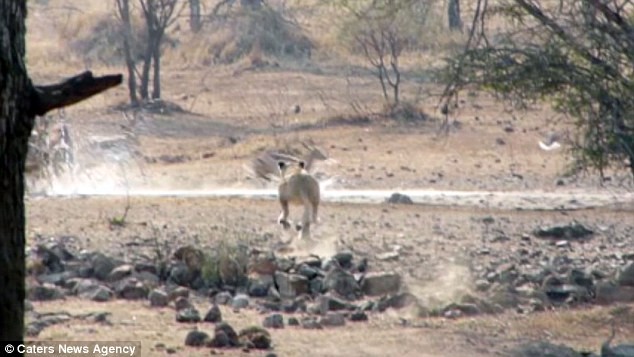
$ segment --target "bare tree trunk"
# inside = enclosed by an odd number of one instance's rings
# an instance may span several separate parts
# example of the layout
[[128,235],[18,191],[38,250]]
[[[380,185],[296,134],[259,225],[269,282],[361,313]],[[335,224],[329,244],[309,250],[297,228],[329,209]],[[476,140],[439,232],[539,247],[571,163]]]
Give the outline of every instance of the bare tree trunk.
[[146,46],[141,74],[140,95],[143,101],[149,99],[149,86],[151,63],[152,65],[153,51],[154,33],[148,28],[148,42]]
[[28,139],[34,123],[34,117],[25,117],[27,103],[21,99],[28,97],[29,83],[23,60],[25,53],[25,33],[26,1],[0,0],[0,38],[4,38],[0,43],[0,105],[3,109],[0,113],[0,341],[23,341],[24,327],[25,271],[25,211],[23,199],[24,195],[24,171],[28,145]]
[[137,87],[136,80],[136,67],[131,53],[132,31],[130,17],[129,0],[117,0],[117,4],[122,23],[124,30],[123,47],[126,64],[128,72],[128,84],[130,100],[131,104],[134,106],[138,105]]
[[157,39],[155,40],[154,45],[152,52],[153,62],[153,86],[152,99],[158,99],[161,97],[160,74],[160,59],[161,55],[160,53],[161,41],[161,36],[157,35]]
[[[24,62],[25,52],[25,36],[26,0],[0,0],[0,81],[0,181],[0,341],[22,342],[24,333],[25,263],[25,214],[24,195],[25,191],[24,174],[29,138],[37,115],[42,116],[51,110],[74,104],[106,89],[119,84],[123,80],[121,75],[94,78],[90,72],[84,73],[58,85],[32,87]],[[16,351],[13,355],[22,356],[23,354]]]
[[462,32],[463,30],[463,24],[461,19],[461,15],[460,6],[459,0],[449,0],[448,9],[448,21],[449,29]]
[[190,14],[190,27],[193,32],[198,32],[201,28],[201,13],[200,0],[189,0]]
[[262,4],[263,0],[240,0],[240,5],[245,8],[246,8],[253,10],[259,10],[262,6]]

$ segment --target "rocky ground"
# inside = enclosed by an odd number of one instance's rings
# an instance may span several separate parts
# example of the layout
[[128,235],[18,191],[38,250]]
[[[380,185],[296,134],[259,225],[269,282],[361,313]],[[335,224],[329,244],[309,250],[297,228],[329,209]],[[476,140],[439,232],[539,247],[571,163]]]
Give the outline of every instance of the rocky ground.
[[[280,355],[299,355],[296,344],[287,345],[287,339],[302,330],[316,331],[317,336],[334,329],[343,329],[354,335],[357,329],[389,339],[393,329],[422,330],[456,338],[456,355],[510,355],[524,340],[515,335],[519,330],[530,331],[527,337],[554,342],[570,342],[574,348],[599,353],[599,344],[609,336],[610,321],[616,319],[620,340],[632,341],[631,303],[634,298],[634,256],[630,212],[605,209],[541,212],[473,211],[467,208],[441,208],[407,204],[325,204],[323,221],[314,231],[315,242],[282,243],[290,234],[275,225],[277,203],[264,200],[248,201],[236,199],[132,198],[126,220],[116,220],[127,203],[125,197],[30,200],[29,299],[34,307],[27,332],[33,338],[52,339],[100,331],[105,325],[112,334],[143,322],[128,321],[130,312],[151,320],[158,318],[173,327],[175,333],[169,333],[137,335],[158,355],[167,350],[188,355],[195,348],[218,350],[234,346],[239,350],[263,348]],[[551,319],[565,310],[570,321],[552,321],[546,330],[525,328],[519,321]],[[518,319],[509,335],[486,327],[509,318]],[[414,355],[419,342],[404,342],[402,355]],[[369,341],[365,353],[374,354],[382,347]],[[446,347],[436,346],[431,355],[450,355]],[[233,332],[219,320],[236,326]],[[585,330],[593,325],[604,333]],[[593,339],[579,339],[585,332]],[[312,355],[321,355],[317,348]]]

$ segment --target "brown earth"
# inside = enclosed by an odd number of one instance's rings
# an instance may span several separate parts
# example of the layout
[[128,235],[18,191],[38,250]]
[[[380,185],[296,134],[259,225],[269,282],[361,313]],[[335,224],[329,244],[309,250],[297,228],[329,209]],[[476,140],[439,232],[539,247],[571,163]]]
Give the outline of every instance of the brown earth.
[[[325,202],[320,211],[321,222],[314,228],[315,243],[295,242],[290,254],[314,253],[326,256],[344,248],[369,259],[371,270],[393,269],[405,276],[409,290],[433,306],[473,289],[472,265],[488,263],[477,251],[487,247],[493,256],[519,250],[522,237],[540,225],[577,220],[599,232],[591,241],[574,245],[572,254],[591,254],[617,236],[624,244],[606,248],[615,252],[631,251],[634,235],[631,229],[634,213],[631,183],[615,174],[601,186],[595,175],[565,176],[569,159],[566,142],[560,150],[542,152],[536,143],[550,130],[566,130],[571,124],[541,103],[522,111],[508,108],[486,93],[471,93],[450,116],[451,128],[449,135],[438,135],[441,114],[436,109],[437,97],[415,93],[439,93],[443,87],[426,81],[404,83],[405,96],[431,117],[425,121],[405,123],[374,116],[383,106],[378,84],[368,72],[347,76],[348,65],[333,60],[307,66],[236,72],[236,66],[206,67],[196,63],[179,63],[177,53],[167,52],[163,78],[163,98],[186,109],[189,113],[142,113],[134,122],[113,108],[128,99],[124,85],[64,111],[79,144],[92,135],[119,135],[130,131],[137,142],[131,143],[132,159],[116,164],[102,156],[85,156],[80,164],[93,170],[79,181],[57,181],[57,191],[78,189],[122,192],[135,189],[178,190],[275,187],[248,179],[243,167],[260,148],[280,148],[310,138],[339,163],[317,167],[319,176],[334,181],[326,190],[338,189],[424,189],[474,191],[512,191],[531,195],[528,200],[548,202],[540,193],[575,193],[563,203],[577,198],[585,204],[570,210],[560,210],[561,201],[534,211],[530,202],[510,195],[472,199],[451,198],[425,204],[401,205]],[[512,313],[452,320],[419,317],[402,310],[371,316],[369,322],[318,331],[288,328],[271,331],[278,356],[493,356],[526,339],[539,338],[595,351],[609,334],[608,319],[619,316],[619,341],[634,341],[633,304],[543,312],[526,315]],[[291,237],[275,224],[279,207],[275,201],[238,198],[129,197],[30,197],[27,206],[28,238],[31,242],[49,236],[71,236],[78,249],[100,250],[125,257],[144,253],[149,241],[154,238],[205,247],[218,240],[246,240],[256,246],[271,247]],[[172,309],[150,309],[147,303],[122,301],[95,303],[72,299],[34,303],[36,311],[112,312],[112,327],[72,320],[45,330],[38,340],[142,340],[145,357],[166,354],[156,344],[176,347],[178,356],[210,355],[208,350],[182,347],[185,336],[192,326],[175,323]],[[74,73],[83,61],[76,55],[68,56],[68,27],[76,26],[86,14],[102,14],[109,9],[82,1],[50,1],[48,5],[29,3],[29,68],[36,82],[51,82]],[[222,310],[229,322],[239,327],[262,322],[256,312]],[[532,239],[533,247],[556,253],[551,242]],[[395,250],[400,252],[396,261],[378,260],[376,255]],[[97,73],[124,72],[124,67],[94,66]],[[129,204],[124,227],[113,227],[109,221],[122,215]],[[61,4],[80,8],[85,15],[62,9]],[[193,301],[204,311],[210,302],[201,298]],[[511,239],[499,242],[490,239],[501,232]],[[246,352],[222,352],[226,355],[242,355]],[[300,217],[297,208],[291,210],[292,217]],[[293,106],[300,105],[301,113],[293,113]],[[363,109],[352,110],[350,103],[355,103]],[[602,195],[598,201],[589,194]],[[430,55],[421,55],[423,64]]]

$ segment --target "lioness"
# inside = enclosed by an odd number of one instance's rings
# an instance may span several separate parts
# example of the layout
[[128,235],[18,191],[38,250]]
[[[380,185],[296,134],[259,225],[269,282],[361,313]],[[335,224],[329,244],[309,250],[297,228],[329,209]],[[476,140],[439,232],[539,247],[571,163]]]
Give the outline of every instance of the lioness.
[[286,229],[290,228],[290,223],[288,222],[289,210],[289,204],[300,205],[304,205],[304,212],[301,225],[296,227],[299,232],[300,230],[299,239],[310,239],[310,223],[316,223],[318,218],[318,208],[320,201],[320,189],[319,182],[311,175],[307,172],[303,161],[298,162],[297,166],[288,164],[279,160],[278,165],[281,181],[278,187],[278,197],[282,210],[277,221]]

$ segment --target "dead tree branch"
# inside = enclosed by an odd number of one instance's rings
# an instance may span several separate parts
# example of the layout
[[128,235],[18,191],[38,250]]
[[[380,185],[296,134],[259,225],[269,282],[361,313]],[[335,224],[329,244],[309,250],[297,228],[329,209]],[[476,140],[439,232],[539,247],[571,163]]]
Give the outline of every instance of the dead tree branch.
[[120,84],[123,78],[121,74],[102,76],[104,77],[94,77],[91,71],[87,71],[57,84],[33,87],[30,110],[30,115],[34,115],[41,116],[52,110],[72,105]]

